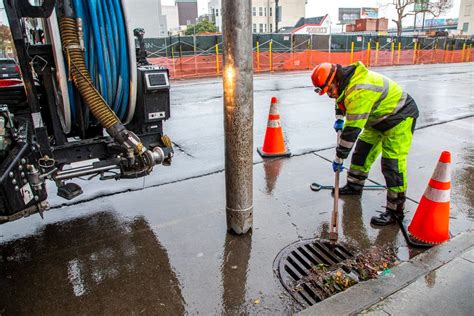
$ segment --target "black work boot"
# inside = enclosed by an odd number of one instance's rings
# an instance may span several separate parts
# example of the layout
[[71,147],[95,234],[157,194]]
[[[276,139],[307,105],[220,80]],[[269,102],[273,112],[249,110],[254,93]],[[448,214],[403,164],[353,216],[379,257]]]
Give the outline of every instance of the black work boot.
[[397,193],[389,190],[387,192],[387,204],[386,211],[377,216],[373,216],[371,219],[371,224],[379,226],[384,226],[397,223],[397,220],[403,220],[404,216],[404,210],[406,197],[404,192]]
[[398,218],[399,219],[403,220],[404,215],[396,210],[386,209],[386,211],[377,216],[373,216],[371,219],[371,224],[379,226],[386,226],[388,225],[397,223]]
[[[347,183],[347,184],[339,189],[339,195],[351,195],[360,196],[362,195],[363,187],[364,186],[355,185],[351,183]],[[333,187],[332,192],[333,195],[335,190],[335,189]]]

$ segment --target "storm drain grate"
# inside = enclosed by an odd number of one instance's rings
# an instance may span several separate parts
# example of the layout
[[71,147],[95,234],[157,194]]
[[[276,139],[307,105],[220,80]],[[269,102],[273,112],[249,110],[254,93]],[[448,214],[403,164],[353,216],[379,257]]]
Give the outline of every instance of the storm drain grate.
[[301,240],[289,245],[280,252],[274,262],[274,271],[287,291],[301,304],[306,307],[313,305],[323,300],[317,293],[325,290],[322,288],[314,288],[318,286],[304,279],[310,275],[310,270],[315,266],[322,264],[329,266],[329,271],[333,265],[354,257],[354,251],[347,246],[339,244],[333,249],[330,245],[329,241],[321,240],[309,239],[307,240]]

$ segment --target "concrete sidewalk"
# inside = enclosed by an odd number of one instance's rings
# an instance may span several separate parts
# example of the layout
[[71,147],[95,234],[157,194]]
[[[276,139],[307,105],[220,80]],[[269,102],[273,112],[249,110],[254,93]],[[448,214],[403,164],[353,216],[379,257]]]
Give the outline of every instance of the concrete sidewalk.
[[446,243],[435,247],[392,269],[392,274],[382,278],[361,283],[303,311],[298,315],[351,315],[355,314],[370,315],[472,315],[474,308],[474,250],[474,229],[460,234]]

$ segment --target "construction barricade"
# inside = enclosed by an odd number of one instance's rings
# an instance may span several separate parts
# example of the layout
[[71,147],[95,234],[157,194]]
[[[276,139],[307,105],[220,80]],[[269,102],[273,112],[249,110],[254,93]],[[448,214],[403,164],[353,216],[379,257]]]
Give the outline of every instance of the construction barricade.
[[[309,70],[322,62],[328,62],[346,65],[356,61],[361,61],[369,67],[424,64],[469,62],[474,60],[474,52],[471,39],[373,36],[351,35],[338,35],[330,36],[279,34],[259,34],[254,36],[253,68],[255,73],[266,72],[296,71]],[[222,35],[208,35],[204,36],[186,36],[155,39],[146,39],[149,61],[154,64],[158,64],[169,69],[171,78],[176,79],[196,78],[218,76],[222,74],[223,61],[222,50]]]

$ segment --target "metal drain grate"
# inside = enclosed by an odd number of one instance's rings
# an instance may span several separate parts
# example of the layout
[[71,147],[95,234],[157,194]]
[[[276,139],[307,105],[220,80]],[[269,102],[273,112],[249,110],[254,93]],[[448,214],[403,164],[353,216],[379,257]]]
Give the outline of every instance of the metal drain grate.
[[[354,251],[345,246],[338,244],[333,250],[328,241],[310,239],[298,241],[286,247],[279,253],[274,262],[274,271],[277,275],[285,288],[299,303],[306,307],[313,305],[323,300],[317,293],[324,289],[316,289],[312,283],[304,281],[309,274],[309,270],[320,264],[328,265],[329,269],[336,264],[354,256]],[[294,290],[298,285],[298,291]]]

